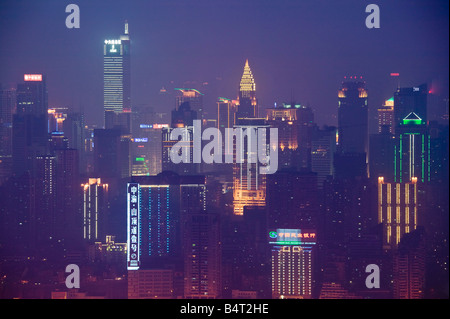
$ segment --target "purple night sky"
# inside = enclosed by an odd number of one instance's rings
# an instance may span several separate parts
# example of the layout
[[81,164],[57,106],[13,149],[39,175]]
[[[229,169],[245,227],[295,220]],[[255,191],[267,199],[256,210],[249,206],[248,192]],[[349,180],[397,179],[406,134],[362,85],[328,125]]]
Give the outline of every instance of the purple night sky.
[[[132,46],[132,93],[133,105],[148,105],[159,111],[169,111],[173,105],[162,105],[158,99],[159,89],[174,80],[174,87],[195,86],[190,80],[198,83],[209,82],[205,92],[205,107],[213,118],[216,98],[220,96],[236,99],[240,77],[247,57],[255,77],[258,100],[262,108],[271,107],[275,103],[290,102],[293,95],[299,103],[310,105],[315,110],[316,121],[320,124],[336,124],[337,104],[337,91],[344,76],[363,76],[367,83],[372,124],[376,108],[393,95],[396,85],[389,73],[400,72],[400,86],[414,86],[425,82],[432,83],[432,92],[447,98],[449,81],[449,2],[434,0],[352,0],[334,1],[312,0],[114,0],[39,0],[19,0],[0,2],[0,82],[4,88],[15,87],[18,82],[22,82],[24,73],[46,73],[49,96],[49,107],[69,107],[76,111],[83,106],[88,124],[102,125],[103,107],[103,40],[109,38],[116,38],[123,33],[123,20],[128,19]],[[371,3],[379,4],[381,15],[381,29],[367,29],[365,7]],[[70,2],[80,6],[81,29],[67,29],[65,8]]]

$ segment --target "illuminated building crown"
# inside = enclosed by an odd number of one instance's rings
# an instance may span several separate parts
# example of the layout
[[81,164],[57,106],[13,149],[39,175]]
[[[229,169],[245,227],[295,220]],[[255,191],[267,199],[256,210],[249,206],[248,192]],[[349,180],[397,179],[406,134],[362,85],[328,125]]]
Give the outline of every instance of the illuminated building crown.
[[240,92],[243,93],[243,96],[247,95],[245,93],[255,92],[256,90],[255,82],[250,68],[247,59],[244,67],[244,71],[241,79],[240,86]]

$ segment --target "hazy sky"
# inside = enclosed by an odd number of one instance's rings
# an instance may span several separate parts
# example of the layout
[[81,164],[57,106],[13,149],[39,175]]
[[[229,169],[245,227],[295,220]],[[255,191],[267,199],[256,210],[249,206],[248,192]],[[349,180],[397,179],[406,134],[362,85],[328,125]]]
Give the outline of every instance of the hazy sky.
[[[369,105],[373,112],[384,100],[391,97],[396,86],[389,73],[399,72],[401,86],[414,86],[425,82],[433,83],[433,91],[448,97],[449,75],[449,2],[434,0],[343,0],[339,1],[307,0],[95,0],[19,0],[11,1],[1,0],[0,5],[0,81],[4,88],[15,87],[17,82],[22,82],[24,73],[42,73],[47,75],[50,107],[68,106],[76,110],[83,106],[89,124],[102,124],[103,98],[103,40],[109,38],[117,38],[123,31],[123,22],[127,18],[132,42],[132,99],[134,105],[149,105],[158,110],[170,110],[174,105],[162,105],[158,98],[159,89],[172,81],[175,87],[185,86],[187,81],[208,82],[205,92],[206,109],[215,117],[215,102],[218,96],[236,98],[240,78],[247,57],[255,77],[257,93],[262,108],[289,101],[293,95],[298,102],[313,107],[318,124],[336,124],[337,104],[337,92],[344,76],[363,76],[369,91]],[[381,29],[369,29],[365,27],[366,5],[372,3],[379,5],[381,16]],[[81,15],[81,29],[67,29],[65,7],[71,3],[79,4]]]

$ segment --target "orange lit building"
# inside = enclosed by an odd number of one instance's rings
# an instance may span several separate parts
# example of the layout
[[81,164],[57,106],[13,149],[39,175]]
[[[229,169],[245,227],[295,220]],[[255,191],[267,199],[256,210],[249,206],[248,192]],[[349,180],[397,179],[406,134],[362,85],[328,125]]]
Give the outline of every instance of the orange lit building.
[[90,242],[100,241],[106,236],[105,232],[105,228],[108,200],[108,184],[102,183],[101,178],[89,178],[88,182],[80,185],[83,189],[83,240]]
[[384,181],[384,177],[378,177],[378,222],[383,224],[383,244],[385,248],[396,248],[404,234],[409,233],[416,229],[419,223],[417,196],[418,192],[417,183],[417,178],[413,178],[411,182],[405,183],[389,183]]

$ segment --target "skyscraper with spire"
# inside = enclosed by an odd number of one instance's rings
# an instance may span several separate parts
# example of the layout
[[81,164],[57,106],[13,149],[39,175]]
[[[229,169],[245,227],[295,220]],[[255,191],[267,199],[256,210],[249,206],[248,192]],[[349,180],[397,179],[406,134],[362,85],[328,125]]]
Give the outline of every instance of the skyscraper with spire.
[[257,118],[259,114],[258,109],[258,102],[256,98],[256,87],[252,72],[247,59],[244,67],[244,71],[240,82],[239,89],[237,109],[237,117],[238,122],[240,118]]
[[131,100],[130,53],[130,39],[128,26],[128,22],[126,20],[124,32],[118,39],[104,39],[104,103],[105,119],[108,117],[106,112],[111,111],[115,113],[128,112],[131,110]]

